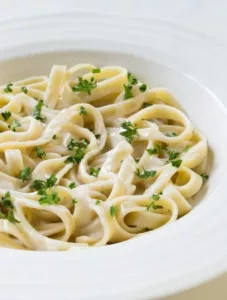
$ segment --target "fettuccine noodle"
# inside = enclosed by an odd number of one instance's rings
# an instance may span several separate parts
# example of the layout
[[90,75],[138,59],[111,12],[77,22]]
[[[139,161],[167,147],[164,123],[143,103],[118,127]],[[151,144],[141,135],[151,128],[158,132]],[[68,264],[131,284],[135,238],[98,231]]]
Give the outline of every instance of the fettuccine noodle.
[[0,87],[0,196],[0,246],[18,249],[43,250],[64,250],[75,247],[104,245],[124,241],[146,231],[152,230],[176,220],[191,210],[190,200],[201,188],[205,174],[208,149],[206,139],[194,127],[177,102],[165,88],[149,88],[121,67],[104,67],[99,69],[89,64],[78,64],[69,69],[61,65],[54,65],[49,76],[30,77]]

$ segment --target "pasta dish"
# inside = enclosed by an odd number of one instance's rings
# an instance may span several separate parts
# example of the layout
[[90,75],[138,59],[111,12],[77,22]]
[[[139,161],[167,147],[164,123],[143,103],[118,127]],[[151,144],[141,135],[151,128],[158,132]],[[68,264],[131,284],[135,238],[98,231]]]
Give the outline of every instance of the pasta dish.
[[178,219],[190,211],[193,197],[201,188],[204,180],[208,178],[206,171],[208,146],[205,138],[192,124],[171,94],[164,88],[150,88],[122,67],[108,67],[98,68],[89,64],[78,64],[68,69],[62,65],[53,65],[49,77],[43,76],[31,77],[2,85],[0,89],[0,128],[0,246],[17,249],[38,250],[66,250],[72,247],[94,246],[105,245],[124,241],[144,232],[153,230]]

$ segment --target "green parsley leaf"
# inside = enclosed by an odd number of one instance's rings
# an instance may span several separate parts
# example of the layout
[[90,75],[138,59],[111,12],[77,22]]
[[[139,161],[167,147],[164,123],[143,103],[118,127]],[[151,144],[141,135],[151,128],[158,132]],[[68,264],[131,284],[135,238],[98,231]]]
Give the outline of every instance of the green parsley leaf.
[[4,92],[7,93],[9,93],[13,91],[12,87],[13,85],[14,84],[10,83],[9,84],[8,83],[4,89]]
[[124,85],[124,89],[125,91],[124,96],[124,100],[125,100],[129,99],[133,97],[133,94],[131,90],[132,90],[132,86],[130,85]]
[[169,137],[174,137],[178,135],[174,132],[170,133],[167,133],[166,136]]
[[18,176],[18,178],[22,180],[23,182],[31,179],[31,171],[30,167],[26,167],[22,170],[21,170]]
[[190,149],[190,146],[188,145],[181,151],[186,152]]
[[169,151],[167,153],[169,157],[168,158],[169,161],[171,161],[177,158],[180,154],[179,152]]
[[13,210],[12,209],[8,212],[7,217],[8,221],[10,221],[12,223],[20,223],[20,221],[19,221],[15,218]]
[[5,121],[7,121],[11,116],[11,112],[7,111],[6,111],[2,113],[1,114]]
[[28,91],[26,87],[24,86],[21,87],[22,93],[23,91],[26,95]]
[[182,160],[178,159],[180,160],[172,160],[171,162],[173,167],[179,168],[182,162]]
[[96,168],[92,168],[88,169],[90,170],[90,175],[95,176],[93,177],[98,177],[100,170],[100,168],[94,169]]
[[150,177],[154,177],[156,175],[156,171],[150,170],[152,171],[144,170],[144,173],[141,173],[139,169],[137,168],[135,172],[135,175],[139,177],[140,178],[146,179]]
[[71,182],[69,185],[69,187],[70,189],[74,189],[76,186],[75,182]]
[[57,138],[57,136],[55,135],[53,135],[52,139],[56,140]]
[[21,127],[21,124],[16,120],[12,120],[14,121],[10,124],[12,125],[8,125],[8,128],[13,131],[16,132],[16,128],[19,127]]
[[100,200],[96,200],[95,204],[98,205],[102,202]]
[[128,76],[128,80],[130,85],[134,85],[138,83],[138,81],[134,75],[130,73],[128,73],[127,78]]
[[147,85],[146,84],[142,84],[139,89],[140,89],[141,92],[145,92],[147,88]]
[[206,180],[210,177],[208,176],[210,175],[203,173],[199,175],[205,180]]
[[13,205],[11,201],[11,196],[9,191],[7,192],[6,192],[5,196],[2,197],[2,205],[3,207],[7,207],[11,209],[13,208]]
[[46,154],[44,150],[42,150],[42,148],[38,146],[35,148],[35,149],[37,157],[41,158],[41,160],[43,156],[46,156]]
[[113,218],[116,214],[117,212],[117,207],[113,205],[110,207],[110,214]]
[[80,110],[79,115],[87,115],[88,113],[84,107],[82,106],[80,106]]
[[73,205],[74,203],[75,205],[78,201],[74,198],[72,200]]
[[75,147],[82,148],[86,149],[88,145],[89,142],[85,139],[81,139],[80,141],[75,141],[75,140],[71,138],[70,142],[67,147],[69,151],[70,150],[73,150]]
[[96,139],[100,139],[101,138],[101,134],[97,134],[95,135]]
[[153,104],[145,102],[144,101],[142,108],[146,108],[152,106]]
[[101,72],[100,68],[95,68],[97,69],[92,69],[92,73],[100,73]]
[[44,106],[44,101],[42,100],[38,102],[34,109],[33,113],[33,117],[36,119],[42,121],[40,122],[44,122],[46,119],[46,117],[42,117],[41,114],[42,107]]
[[41,195],[45,193],[46,186],[46,182],[42,180],[34,180],[30,187],[40,192],[38,193],[41,194]]
[[158,154],[159,152],[158,148],[155,147],[153,148],[146,149],[146,151],[150,154],[148,155]]
[[164,207],[161,205],[156,205],[154,201],[153,201],[148,205],[147,206],[147,207],[148,212],[151,208],[155,210],[157,209],[161,209]]
[[129,120],[129,122],[125,121],[121,124],[121,127],[126,130],[122,132],[120,132],[120,135],[124,136],[129,143],[131,144],[133,139],[137,136],[138,136],[137,127],[133,125],[132,124]]
[[47,188],[51,188],[52,187],[56,184],[57,180],[56,176],[54,174],[52,175],[47,179],[46,184]]
[[153,200],[156,201],[160,199],[160,195],[157,194],[153,194],[152,197]]
[[72,91],[75,92],[84,92],[89,94],[90,95],[92,90],[96,88],[97,87],[97,83],[94,78],[95,77],[91,77],[90,81],[82,78],[83,77],[78,77],[78,84],[72,87]]
[[83,148],[76,148],[74,155],[75,156],[70,156],[64,161],[67,163],[80,163],[80,162],[83,158],[85,154],[85,149]]
[[60,199],[57,192],[53,192],[49,194],[47,193],[46,193],[42,196],[40,197],[39,201],[40,205],[51,205],[59,203]]

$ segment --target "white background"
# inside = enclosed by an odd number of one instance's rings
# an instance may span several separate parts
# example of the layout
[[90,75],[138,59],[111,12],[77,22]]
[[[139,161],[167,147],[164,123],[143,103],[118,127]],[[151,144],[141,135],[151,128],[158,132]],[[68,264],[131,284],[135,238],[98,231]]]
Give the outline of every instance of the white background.
[[[145,15],[152,15],[152,16],[181,22],[192,28],[204,33],[217,39],[227,46],[227,0],[139,0],[115,0],[113,1],[107,0],[40,0],[0,0],[0,21],[20,18],[25,16],[29,16],[45,14],[57,12],[63,12],[79,10],[90,11],[108,11],[136,15],[140,14]],[[227,300],[227,274],[210,282],[180,294],[162,299],[165,300]],[[18,294],[18,299],[21,299]]]

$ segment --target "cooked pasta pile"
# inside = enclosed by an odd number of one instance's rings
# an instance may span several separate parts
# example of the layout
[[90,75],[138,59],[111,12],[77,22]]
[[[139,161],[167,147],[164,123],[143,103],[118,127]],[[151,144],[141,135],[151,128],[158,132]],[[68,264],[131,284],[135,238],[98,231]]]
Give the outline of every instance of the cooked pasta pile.
[[58,65],[53,66],[49,77],[44,76],[32,77],[0,86],[0,198],[0,246],[18,249],[43,250],[64,250],[74,247],[104,245],[124,241],[146,231],[152,230],[173,221],[189,212],[191,208],[190,200],[200,189],[204,180],[209,176],[205,174],[208,148],[206,140],[193,126],[189,119],[181,110],[178,104],[165,88],[150,89],[122,67],[104,67],[100,69],[90,64],[79,64],[68,69],[64,66]]

